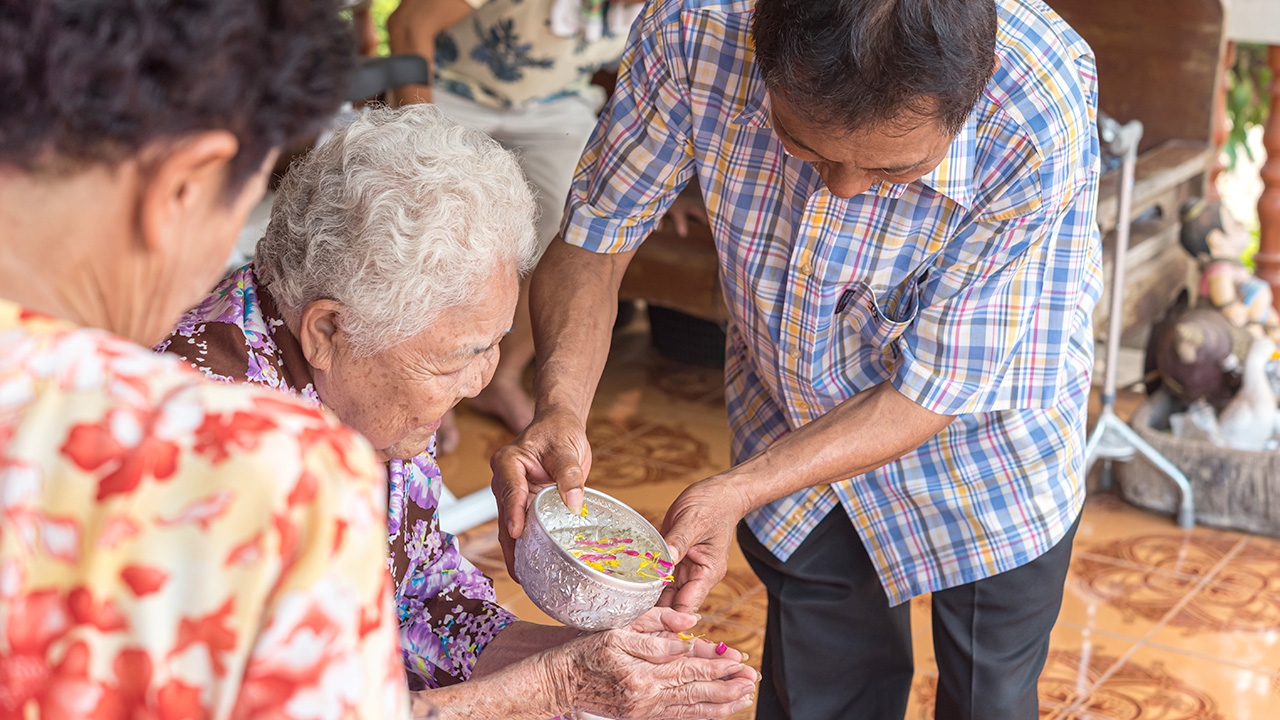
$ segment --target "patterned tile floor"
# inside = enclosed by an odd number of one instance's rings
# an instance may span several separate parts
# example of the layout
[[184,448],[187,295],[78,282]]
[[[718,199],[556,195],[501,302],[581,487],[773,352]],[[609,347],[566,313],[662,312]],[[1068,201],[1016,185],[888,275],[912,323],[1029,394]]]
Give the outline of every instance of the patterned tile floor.
[[[1091,493],[1077,537],[1063,605],[1040,686],[1041,718],[1057,720],[1268,720],[1280,717],[1280,540],[1203,528],[1182,532],[1167,518],[1135,509],[1108,493]],[[648,348],[646,329],[638,323],[618,335],[593,408],[589,432],[595,455],[591,484],[630,503],[657,524],[683,486],[729,466],[729,446],[720,373],[663,360]],[[767,596],[739,553],[733,556],[727,577],[709,596],[697,631],[745,650],[758,662],[762,641]],[[463,408],[459,411],[464,440],[459,451],[441,460],[447,484],[458,495],[489,485],[488,456],[511,437],[495,422]],[[500,601],[523,619],[547,621],[506,574],[496,540],[496,525],[490,522],[463,535],[463,551],[495,580]],[[936,676],[927,597],[913,600],[917,669],[907,720],[931,719]],[[1120,409],[1131,411],[1137,400],[1130,396]],[[735,718],[753,718],[749,710]]]

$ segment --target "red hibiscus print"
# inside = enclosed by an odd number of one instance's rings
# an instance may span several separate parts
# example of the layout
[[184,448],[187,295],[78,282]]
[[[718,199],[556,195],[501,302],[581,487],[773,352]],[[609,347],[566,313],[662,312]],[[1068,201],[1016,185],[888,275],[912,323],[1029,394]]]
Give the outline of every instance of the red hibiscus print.
[[88,677],[89,649],[83,641],[75,642],[68,648],[60,661],[55,664],[49,654],[49,648],[72,628],[72,618],[62,598],[56,591],[46,590],[14,599],[9,605],[9,616],[6,628],[10,651],[0,657],[0,717],[22,717],[23,708],[33,701],[39,709],[36,715],[46,720],[79,720],[88,716],[98,704],[103,692]]
[[285,514],[275,514],[272,519],[273,525],[279,537],[279,548],[278,553],[282,561],[281,574],[287,574],[297,560],[298,548],[298,530]]
[[114,410],[98,423],[81,423],[72,428],[60,452],[81,468],[90,472],[105,468],[108,472],[99,481],[97,499],[102,500],[113,495],[133,492],[145,476],[161,481],[169,479],[176,471],[179,451],[175,443],[157,437],[154,432],[159,413],[143,413],[126,410]]
[[104,695],[94,715],[95,720],[106,720],[131,717],[134,709],[145,705],[147,692],[152,680],[153,670],[152,660],[145,651],[135,648],[126,648],[120,652],[113,664],[113,668],[118,683],[104,687]]
[[116,720],[120,718],[134,718],[150,720],[205,720],[209,714],[201,702],[200,689],[172,679],[152,693],[154,669],[152,658],[142,649],[130,648],[121,651],[112,666],[118,683],[103,688],[104,694],[92,716],[93,720]]
[[287,499],[287,503],[288,507],[293,508],[301,504],[306,504],[312,502],[316,497],[318,490],[318,481],[312,473],[304,470],[300,475],[293,489]]
[[320,445],[326,445],[333,449],[338,458],[349,471],[355,472],[347,462],[346,456],[352,448],[353,433],[344,426],[330,420],[323,410],[302,405],[287,397],[258,396],[254,398],[255,406],[270,414],[279,414],[300,422],[299,427],[299,439],[304,448],[311,448]]
[[208,531],[212,522],[222,516],[231,505],[235,497],[233,492],[229,490],[220,490],[206,497],[192,502],[170,518],[157,520],[159,525],[165,527],[171,527],[189,523],[196,524],[203,530]]
[[285,720],[296,716],[291,707],[324,708],[324,717],[347,717],[367,689],[364,685],[364,664],[355,634],[359,611],[349,594],[332,584],[323,583],[310,594],[296,593],[285,599],[278,607],[264,630],[248,667],[231,717],[236,720]]
[[118,515],[110,518],[107,522],[98,540],[98,546],[105,549],[114,549],[126,540],[139,534],[141,529],[137,522],[123,515]]
[[[46,683],[33,698],[40,710],[36,714],[44,720],[82,720],[95,712],[104,694],[103,689],[89,677],[90,652],[86,643],[78,641],[70,646],[60,662],[48,674]],[[0,703],[0,712],[5,707]]]
[[87,588],[77,587],[68,594],[68,609],[72,617],[77,624],[92,626],[101,631],[108,632],[122,630],[127,627],[126,621],[114,602],[108,599],[100,603],[95,602],[91,592]]
[[224,462],[230,455],[230,450],[236,448],[251,451],[257,448],[261,435],[277,428],[276,423],[261,413],[237,411],[232,414],[208,414],[196,432],[194,451],[207,458],[215,465]]
[[201,700],[200,688],[188,685],[177,680],[172,680],[157,691],[158,714],[161,720],[205,720],[209,715]]
[[263,533],[259,531],[249,539],[232,549],[224,562],[224,566],[229,567],[237,565],[250,565],[258,562],[264,557],[263,538]]
[[216,675],[220,678],[226,673],[222,655],[234,649],[237,637],[235,632],[228,627],[227,622],[233,609],[234,598],[229,598],[218,610],[207,615],[194,618],[183,618],[180,623],[177,642],[170,652],[170,657],[179,654],[194,645],[203,644],[208,648],[211,663]]
[[157,592],[163,587],[168,578],[168,573],[156,568],[137,565],[131,565],[121,570],[121,578],[130,588],[136,596],[141,597]]

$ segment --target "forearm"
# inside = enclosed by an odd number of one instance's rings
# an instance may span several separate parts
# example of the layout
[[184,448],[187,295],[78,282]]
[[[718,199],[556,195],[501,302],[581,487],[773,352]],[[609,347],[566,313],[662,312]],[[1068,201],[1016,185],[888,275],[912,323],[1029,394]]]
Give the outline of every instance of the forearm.
[[757,455],[711,480],[725,483],[739,503],[742,515],[805,488],[836,482],[874,470],[899,458],[918,447],[944,429],[953,418],[929,412],[902,395],[890,383],[885,382],[850,398],[814,421],[788,434]]
[[565,644],[583,635],[583,632],[569,627],[541,625],[528,622],[518,621],[504,628],[488,643],[480,654],[471,676],[473,679],[489,675],[536,654]]
[[546,720],[572,711],[571,682],[567,665],[556,651],[548,651],[528,657],[482,677],[475,677],[464,683],[414,694],[415,718],[422,714],[418,702],[425,701],[435,706],[440,720]]
[[537,355],[536,399],[539,410],[567,410],[585,423],[596,387],[607,358],[613,324],[616,318],[618,289],[633,252],[610,254],[596,253],[569,245],[557,237],[545,253],[533,278],[530,293],[530,305]]
[[388,19],[388,44],[392,54],[417,54],[425,58],[434,72],[435,39],[440,32],[454,25],[472,12],[472,7],[464,0],[403,0]]

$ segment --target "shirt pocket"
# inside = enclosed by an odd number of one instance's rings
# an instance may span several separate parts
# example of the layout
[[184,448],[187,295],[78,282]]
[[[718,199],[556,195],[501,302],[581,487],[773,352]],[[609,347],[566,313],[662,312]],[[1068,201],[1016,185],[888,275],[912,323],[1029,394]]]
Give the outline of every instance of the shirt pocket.
[[856,332],[861,343],[870,348],[888,352],[916,318],[919,308],[919,291],[917,279],[913,278],[894,288],[879,294],[865,282],[858,282],[842,292],[836,306],[837,321],[844,326],[845,333]]

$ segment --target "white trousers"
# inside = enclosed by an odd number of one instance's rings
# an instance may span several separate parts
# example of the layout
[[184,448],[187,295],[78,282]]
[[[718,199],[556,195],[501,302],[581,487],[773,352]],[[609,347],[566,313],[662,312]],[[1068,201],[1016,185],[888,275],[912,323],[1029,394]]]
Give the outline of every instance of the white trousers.
[[536,191],[539,210],[538,235],[544,249],[558,233],[575,168],[597,120],[598,103],[596,98],[574,95],[509,110],[492,108],[437,88],[433,92],[434,103],[450,118],[463,125],[482,131],[516,154],[527,178]]

